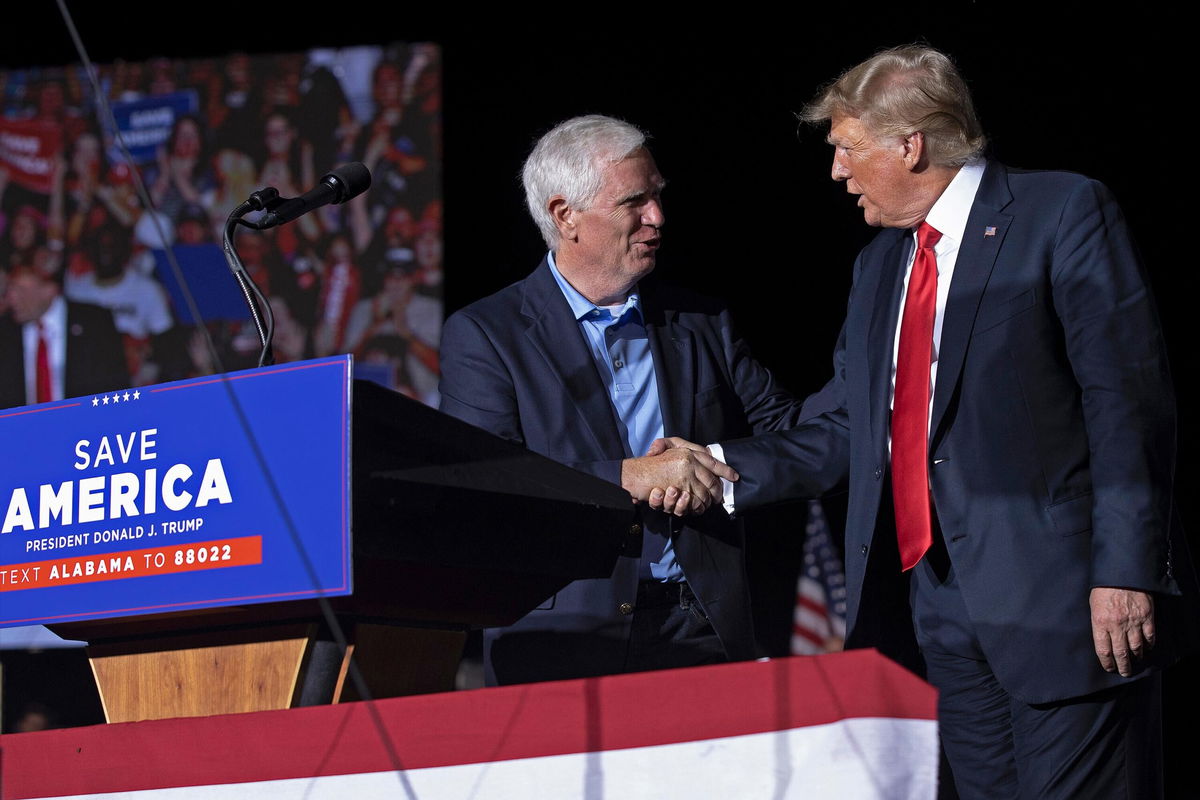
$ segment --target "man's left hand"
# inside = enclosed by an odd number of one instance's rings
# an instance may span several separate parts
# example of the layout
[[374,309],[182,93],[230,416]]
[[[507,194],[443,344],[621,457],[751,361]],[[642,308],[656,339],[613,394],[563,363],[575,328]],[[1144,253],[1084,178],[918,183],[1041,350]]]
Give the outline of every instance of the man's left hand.
[[1154,644],[1155,638],[1153,597],[1147,593],[1137,590],[1097,586],[1090,591],[1091,618],[1095,650],[1101,665],[1108,672],[1116,671],[1127,678],[1134,673],[1136,664]]

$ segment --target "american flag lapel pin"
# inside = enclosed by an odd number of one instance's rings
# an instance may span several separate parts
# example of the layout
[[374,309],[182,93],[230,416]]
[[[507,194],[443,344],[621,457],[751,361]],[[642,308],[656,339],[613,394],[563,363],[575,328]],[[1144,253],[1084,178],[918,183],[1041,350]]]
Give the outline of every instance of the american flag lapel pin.
[[996,235],[996,230],[997,230],[995,226],[986,226],[984,230],[984,237],[991,237]]

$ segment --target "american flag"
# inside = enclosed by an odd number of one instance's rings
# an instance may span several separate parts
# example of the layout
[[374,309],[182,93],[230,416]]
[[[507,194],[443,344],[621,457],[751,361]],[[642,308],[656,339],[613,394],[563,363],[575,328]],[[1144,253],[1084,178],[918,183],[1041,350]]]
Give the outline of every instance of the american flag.
[[844,645],[846,602],[844,567],[840,556],[833,544],[829,528],[820,501],[812,500],[809,504],[804,546],[804,565],[798,580],[790,651],[796,655],[811,655],[842,650]]

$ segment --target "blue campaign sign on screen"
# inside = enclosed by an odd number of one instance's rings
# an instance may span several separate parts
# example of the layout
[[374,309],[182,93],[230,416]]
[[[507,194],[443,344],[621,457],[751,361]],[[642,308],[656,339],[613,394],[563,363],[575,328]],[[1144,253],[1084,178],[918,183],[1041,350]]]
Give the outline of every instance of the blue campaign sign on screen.
[[350,356],[337,356],[0,411],[0,433],[11,456],[0,463],[0,626],[73,621],[351,593],[350,476]]
[[[195,114],[199,109],[199,99],[195,90],[186,90],[127,101],[119,101],[112,104],[113,116],[131,156],[136,163],[149,163],[155,160],[159,147],[167,142],[177,119],[189,114]],[[114,144],[109,154],[114,163],[124,163],[124,156]]]

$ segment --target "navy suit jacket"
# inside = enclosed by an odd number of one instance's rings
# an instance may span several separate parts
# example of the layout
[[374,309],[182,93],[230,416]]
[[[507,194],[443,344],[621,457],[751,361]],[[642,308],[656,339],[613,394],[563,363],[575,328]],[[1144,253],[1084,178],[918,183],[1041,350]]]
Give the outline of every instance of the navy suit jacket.
[[[97,306],[67,301],[66,358],[64,381],[64,397],[69,398],[105,392],[129,386],[129,377],[121,336],[116,330],[110,310]],[[0,319],[0,408],[23,406],[26,402],[23,346],[20,326],[7,317]]]
[[[1111,194],[1099,183],[1071,173],[1018,171],[989,162],[971,211],[949,290],[932,409],[929,452],[932,499],[970,621],[1000,685],[1026,703],[1048,702],[1101,690],[1125,679],[1102,671],[1093,650],[1088,597],[1092,586],[1126,587],[1169,595],[1178,593],[1168,542],[1175,449],[1174,398],[1156,312],[1124,218]],[[904,651],[912,630],[902,592],[888,497],[890,379],[900,294],[912,238],[909,230],[883,230],[857,258],[847,316],[836,350],[834,378],[812,402],[827,413],[794,432],[725,444],[726,459],[743,476],[734,493],[738,510],[792,495],[824,492],[848,476],[850,493],[846,536],[849,643]]]
[[[622,460],[630,455],[619,422],[583,336],[545,260],[529,277],[450,316],[441,339],[441,408],[445,412],[565,464],[619,484]],[[800,420],[801,404],[778,386],[770,372],[757,363],[734,330],[727,310],[718,302],[643,283],[639,291],[655,368],[665,433],[703,442],[785,428]],[[623,557],[609,579],[576,581],[510,628],[486,632],[484,649],[490,677],[502,683],[607,674],[621,671],[631,618],[618,608],[637,599],[638,557]],[[711,508],[704,516],[682,520],[645,509],[642,522],[648,529],[673,537],[676,557],[731,660],[757,655],[745,577],[742,530],[720,508]]]

